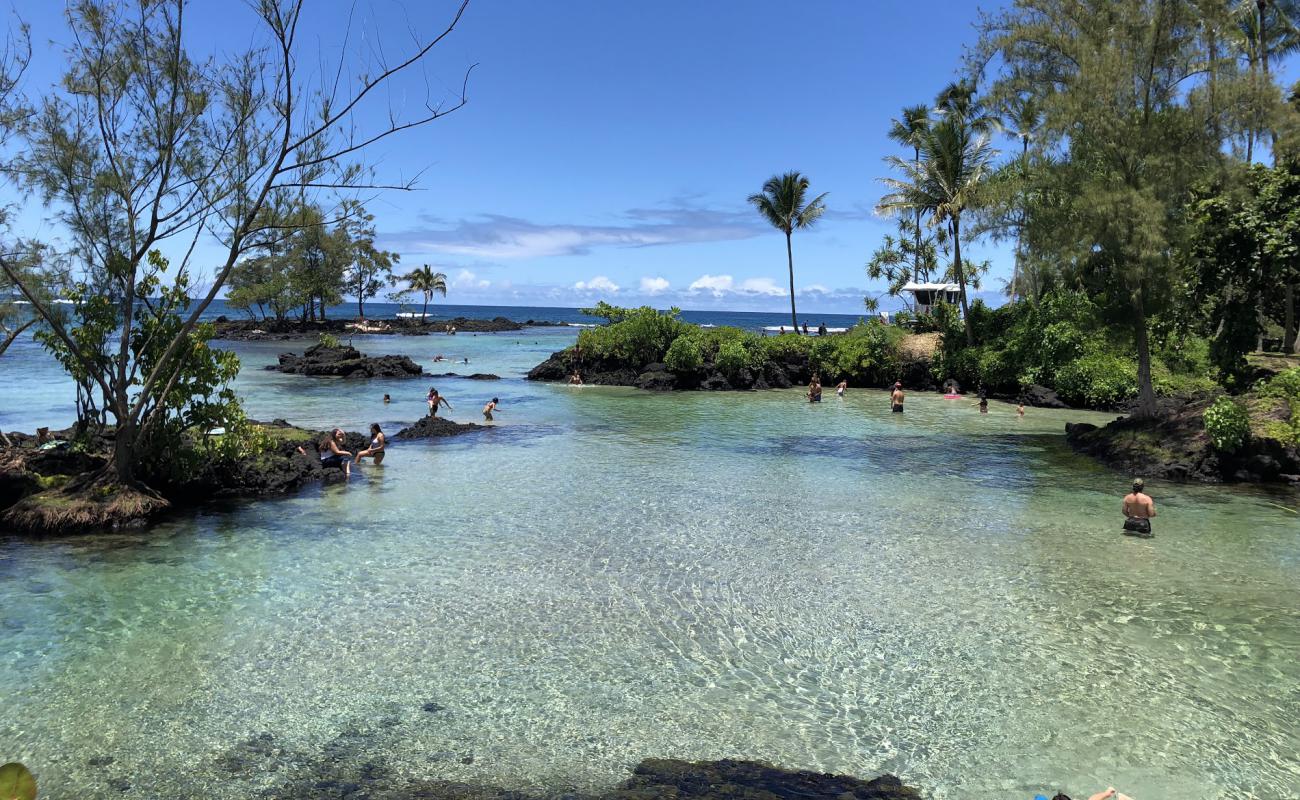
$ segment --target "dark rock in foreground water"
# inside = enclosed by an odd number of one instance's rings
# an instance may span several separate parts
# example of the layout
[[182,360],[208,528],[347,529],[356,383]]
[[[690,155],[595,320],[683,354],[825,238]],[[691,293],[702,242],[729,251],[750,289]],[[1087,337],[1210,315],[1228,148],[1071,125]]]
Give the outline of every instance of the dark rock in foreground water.
[[348,378],[374,378],[415,377],[423,374],[423,369],[408,357],[403,355],[366,356],[350,346],[327,347],[324,343],[308,348],[301,357],[290,352],[279,355],[279,365],[266,367],[286,373],[316,376],[332,376]]
[[[669,759],[645,759],[634,769],[632,777],[617,787],[598,793],[565,792],[562,796],[568,800],[920,800],[920,793],[889,774],[868,781],[848,776],[784,769],[760,762],[731,760],[692,762]],[[459,782],[397,778],[389,771],[369,764],[341,765],[334,760],[322,765],[318,775],[310,769],[274,791],[274,796],[286,800],[363,797],[378,800],[542,800],[543,795]],[[475,760],[473,754],[459,759],[467,765]]]
[[437,417],[425,416],[409,427],[403,429],[391,438],[402,440],[437,438],[449,437],[484,429],[486,427],[472,423],[458,423],[448,419]]

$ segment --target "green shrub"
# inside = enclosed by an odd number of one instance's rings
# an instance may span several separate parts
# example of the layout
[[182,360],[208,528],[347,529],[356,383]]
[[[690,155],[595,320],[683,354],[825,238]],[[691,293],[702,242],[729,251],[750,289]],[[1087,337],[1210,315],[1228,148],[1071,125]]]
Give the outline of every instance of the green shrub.
[[1250,431],[1249,415],[1246,409],[1228,397],[1219,397],[1204,413],[1204,424],[1212,444],[1215,448],[1224,452],[1234,452],[1244,445],[1249,437]]
[[341,343],[337,336],[327,333],[320,333],[318,342],[320,346],[329,349],[336,349],[340,347]]
[[1135,361],[1112,352],[1091,352],[1065,365],[1057,373],[1055,390],[1068,403],[1104,407],[1116,405],[1135,396],[1137,391],[1137,366]]
[[1300,400],[1300,367],[1282,371],[1263,383],[1258,392],[1259,396],[1280,398],[1290,400]]
[[693,327],[678,319],[676,308],[663,313],[647,306],[631,310],[614,309],[622,314],[618,322],[582,331],[578,343],[584,352],[594,357],[615,359],[637,368],[648,363],[662,361],[672,342],[679,336]]
[[738,375],[742,369],[747,368],[750,364],[751,355],[742,341],[733,340],[722,343],[715,358],[715,365],[721,372],[730,377]]
[[680,373],[689,373],[697,370],[703,365],[703,359],[700,347],[693,336],[683,335],[674,340],[665,354],[664,362],[669,370]]

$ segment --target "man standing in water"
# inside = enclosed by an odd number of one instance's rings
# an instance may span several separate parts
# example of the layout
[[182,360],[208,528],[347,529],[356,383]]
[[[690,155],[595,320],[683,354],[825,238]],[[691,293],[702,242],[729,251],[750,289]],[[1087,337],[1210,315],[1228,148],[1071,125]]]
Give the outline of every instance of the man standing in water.
[[1133,481],[1132,492],[1124,497],[1122,505],[1122,512],[1125,517],[1123,528],[1126,535],[1149,537],[1153,535],[1150,521],[1157,513],[1153,500],[1144,493],[1144,482],[1140,477]]
[[904,393],[902,389],[901,381],[896,381],[890,396],[892,413],[902,413],[904,410]]

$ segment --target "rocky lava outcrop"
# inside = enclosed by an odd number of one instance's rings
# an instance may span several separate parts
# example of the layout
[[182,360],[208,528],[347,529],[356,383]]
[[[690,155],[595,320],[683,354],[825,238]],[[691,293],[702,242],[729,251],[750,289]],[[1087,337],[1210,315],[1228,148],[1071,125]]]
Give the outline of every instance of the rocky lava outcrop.
[[265,369],[293,374],[350,378],[393,378],[416,377],[424,374],[422,367],[405,355],[367,356],[349,345],[331,346],[319,343],[309,348],[300,356],[293,353],[279,354],[277,365],[270,365]]

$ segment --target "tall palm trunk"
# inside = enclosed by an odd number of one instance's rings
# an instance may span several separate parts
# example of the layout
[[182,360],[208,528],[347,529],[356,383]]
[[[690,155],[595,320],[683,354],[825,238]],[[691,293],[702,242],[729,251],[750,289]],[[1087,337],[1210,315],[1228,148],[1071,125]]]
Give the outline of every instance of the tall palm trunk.
[[[914,260],[913,279],[922,282],[928,282],[929,278],[928,271],[924,274],[921,266],[922,262],[921,247],[921,224],[922,210],[918,207],[915,212],[915,221],[916,225],[914,233]],[[919,166],[920,160],[919,151],[919,147],[914,147],[914,160]]]
[[1135,336],[1138,354],[1138,404],[1134,412],[1135,416],[1146,417],[1154,416],[1156,412],[1156,400],[1153,387],[1151,371],[1151,359],[1147,324],[1140,286],[1133,292],[1132,299],[1134,314]]
[[799,330],[796,311],[795,298],[795,288],[793,272],[792,245],[791,241],[792,237],[792,232],[788,230],[785,233],[787,240],[787,250],[792,320],[792,324],[797,334]]
[[955,215],[950,218],[950,228],[953,238],[954,254],[953,273],[959,288],[959,296],[967,342],[967,346],[974,346],[975,342],[969,314],[963,263],[961,258],[959,216]]
[[427,309],[428,303],[431,297],[431,293],[425,292],[424,297],[424,302],[422,312],[422,321],[427,320]]

